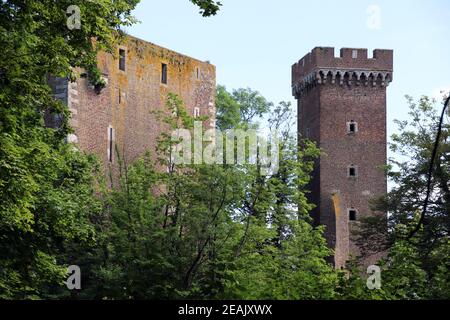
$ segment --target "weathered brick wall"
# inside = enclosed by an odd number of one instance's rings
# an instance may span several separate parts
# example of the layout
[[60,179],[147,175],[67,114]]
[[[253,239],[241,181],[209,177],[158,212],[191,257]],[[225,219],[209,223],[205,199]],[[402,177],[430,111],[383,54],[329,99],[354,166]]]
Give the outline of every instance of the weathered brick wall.
[[[349,253],[357,254],[357,249],[349,239],[349,229],[355,226],[355,222],[349,222],[347,209],[353,207],[358,210],[358,219],[375,214],[369,209],[369,199],[383,195],[387,191],[385,174],[381,166],[386,165],[386,107],[385,88],[377,87],[354,87],[328,86],[321,86],[321,123],[320,127],[321,137],[320,146],[327,155],[321,156],[321,206],[324,220],[333,220],[335,216],[330,197],[333,192],[339,192],[342,206],[341,213],[336,222],[336,251],[335,260],[337,265],[343,265]],[[347,134],[347,122],[352,120],[358,123],[358,134]],[[358,169],[358,176],[354,178],[349,178],[347,169],[350,164],[356,165]]]
[[[114,177],[118,176],[118,168],[117,153],[111,164],[108,155],[108,131],[111,126],[115,132],[114,140],[121,156],[128,165],[149,150],[155,155],[157,139],[165,127],[153,112],[166,110],[165,103],[168,93],[178,94],[185,104],[188,111],[193,115],[195,107],[199,107],[201,116],[209,116],[210,120],[204,126],[215,127],[215,67],[209,63],[197,60],[130,36],[127,36],[114,55],[103,53],[98,54],[98,66],[109,84],[98,95],[85,78],[79,78],[74,84],[67,84],[73,90],[68,93],[68,100],[72,115],[71,123],[75,130],[76,140],[78,146],[81,150],[98,155],[102,161],[107,174],[111,168]],[[124,49],[126,53],[126,64],[125,71],[119,70],[119,48]],[[167,84],[161,83],[162,63],[168,66]]]
[[[298,108],[298,131],[301,137],[310,139],[320,145],[320,90],[317,88],[311,91],[309,95],[303,96],[301,102],[299,99]],[[307,194],[309,202],[318,205],[320,198],[320,162],[318,159],[315,164],[311,182],[307,187],[307,189],[312,192]],[[320,216],[319,207],[317,206],[311,211],[311,215],[316,225],[320,224]],[[309,106],[307,108],[302,106]]]
[[[341,49],[341,57],[334,57],[334,48],[317,48],[293,66],[293,91],[298,100],[299,116],[299,132],[305,134],[307,127],[311,139],[317,142],[323,152],[318,165],[315,170],[312,186],[312,193],[310,197],[317,206],[313,213],[315,220],[326,226],[326,236],[328,243],[335,251],[334,260],[336,267],[343,266],[350,255],[358,255],[359,251],[357,247],[351,240],[351,235],[359,223],[349,221],[348,208],[358,209],[358,220],[364,217],[383,213],[372,211],[369,206],[369,200],[385,194],[387,190],[386,176],[382,168],[386,163],[386,87],[392,79],[392,50],[374,50],[374,59],[367,59],[367,49]],[[358,124],[358,133],[348,134],[347,123],[353,120]],[[348,166],[353,165],[357,166],[357,177],[348,177]],[[339,200],[339,209],[335,209],[332,198],[335,193]]]

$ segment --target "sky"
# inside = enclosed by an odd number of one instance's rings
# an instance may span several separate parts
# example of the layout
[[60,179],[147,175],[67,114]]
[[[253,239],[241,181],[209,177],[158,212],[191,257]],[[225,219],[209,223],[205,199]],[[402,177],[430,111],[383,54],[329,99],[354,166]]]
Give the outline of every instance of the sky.
[[368,48],[370,56],[373,49],[394,49],[394,81],[388,88],[388,134],[395,132],[394,119],[407,119],[408,108],[404,96],[408,94],[416,98],[422,95],[438,95],[440,90],[450,91],[450,1],[446,0],[371,0],[324,0],[320,1],[288,0],[222,0],[223,7],[215,17],[205,18],[198,14],[198,9],[187,0],[142,0],[133,14],[142,22],[126,29],[129,34],[201,60],[208,60],[217,67],[217,83],[232,89],[249,87],[258,91],[272,102],[289,101],[296,105],[291,89],[291,66],[316,46],[335,47],[336,55],[341,47]]

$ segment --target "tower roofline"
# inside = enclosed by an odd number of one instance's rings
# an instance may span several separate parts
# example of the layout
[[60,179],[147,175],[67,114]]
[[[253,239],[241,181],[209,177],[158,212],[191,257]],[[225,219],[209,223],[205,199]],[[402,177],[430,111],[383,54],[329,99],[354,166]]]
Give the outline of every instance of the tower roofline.
[[335,57],[335,47],[317,47],[292,66],[293,77],[293,81],[298,83],[298,81],[312,72],[322,68],[329,69],[348,69],[353,70],[357,69],[371,71],[385,71],[393,73],[393,50],[381,49],[374,49],[372,58],[368,58],[368,49],[360,48],[344,48],[340,49],[340,56]]
[[315,83],[325,83],[329,75],[333,84],[337,77],[342,85],[347,76],[351,81],[355,77],[357,82],[362,80],[363,84],[374,84],[387,85],[393,80],[393,50],[383,49],[375,49],[371,58],[368,57],[368,50],[363,48],[341,48],[339,56],[335,56],[335,47],[316,47],[309,53],[292,66],[292,85],[295,96],[299,96],[308,85]]

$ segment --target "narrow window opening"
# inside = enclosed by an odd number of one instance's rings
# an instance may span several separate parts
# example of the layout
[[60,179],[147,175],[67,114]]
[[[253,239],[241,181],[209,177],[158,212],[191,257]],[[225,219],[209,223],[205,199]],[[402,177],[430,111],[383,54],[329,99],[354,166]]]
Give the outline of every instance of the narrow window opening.
[[119,49],[119,69],[123,71],[125,71],[126,67],[126,53],[124,49]]
[[194,117],[196,118],[200,117],[200,110],[197,106],[195,109],[194,107]]
[[119,92],[118,99],[120,105],[122,102],[122,93],[120,89],[119,88]]
[[352,53],[352,57],[353,59],[357,59],[358,55],[358,51],[357,50],[353,50]]
[[352,208],[348,210],[349,216],[349,221],[356,221],[357,219],[357,210],[353,208]]
[[111,127],[109,127],[108,132],[108,159],[109,163],[113,163],[114,157],[114,129]]
[[355,121],[351,120],[352,121],[348,122],[347,126],[347,130],[349,134],[353,134],[357,132],[358,132],[358,125]]
[[350,123],[350,128],[349,129],[350,133],[355,133],[356,132],[356,128],[354,123]]
[[162,64],[162,71],[161,80],[162,84],[167,84],[167,74],[168,68],[167,64]]
[[196,71],[196,78],[199,79],[200,79],[200,70],[197,66]]
[[356,177],[357,175],[357,170],[356,166],[352,165],[348,167],[348,176],[351,177]]

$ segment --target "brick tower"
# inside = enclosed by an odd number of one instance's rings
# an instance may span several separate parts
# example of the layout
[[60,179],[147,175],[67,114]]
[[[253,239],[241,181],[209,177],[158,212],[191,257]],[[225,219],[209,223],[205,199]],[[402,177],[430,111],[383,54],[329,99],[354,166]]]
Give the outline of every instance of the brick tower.
[[[387,189],[386,176],[382,168],[387,162],[386,129],[386,88],[392,80],[393,66],[393,50],[374,50],[372,58],[368,58],[368,49],[341,49],[339,57],[335,57],[334,48],[319,47],[314,49],[292,67],[292,81],[293,93],[298,102],[298,131],[300,135],[316,142],[323,152],[316,164],[310,188],[310,201],[317,206],[311,213],[315,223],[326,226],[325,236],[329,245],[335,252],[333,262],[337,268],[343,267],[350,254],[357,257],[359,250],[351,238],[352,231],[358,226],[358,221],[363,217],[384,214],[370,210],[369,200],[386,193]],[[363,264],[372,263],[378,257],[368,257]]]

